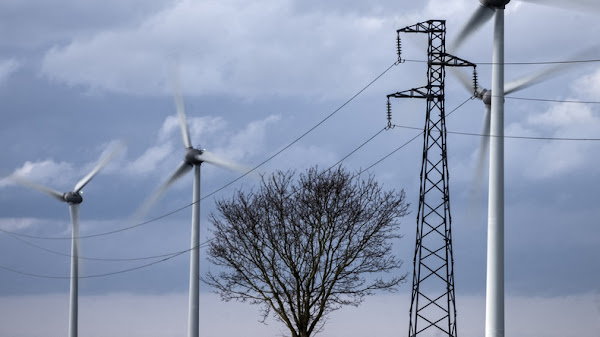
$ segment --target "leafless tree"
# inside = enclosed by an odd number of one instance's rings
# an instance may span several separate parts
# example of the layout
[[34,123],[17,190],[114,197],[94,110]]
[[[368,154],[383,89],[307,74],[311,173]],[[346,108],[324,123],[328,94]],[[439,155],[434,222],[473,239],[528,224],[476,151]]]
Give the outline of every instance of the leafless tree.
[[322,330],[328,314],[346,305],[357,306],[368,296],[379,290],[394,291],[406,278],[406,274],[398,274],[402,262],[392,253],[393,239],[399,239],[399,219],[408,213],[404,192],[384,191],[371,174],[354,175],[339,167],[332,170],[309,169],[297,179],[294,172],[277,172],[269,176],[263,176],[260,187],[250,192],[238,192],[229,200],[217,201],[216,213],[211,214],[210,219],[214,226],[214,237],[208,251],[208,259],[223,270],[215,274],[208,272],[202,280],[215,288],[223,300],[237,300],[260,305],[263,322],[271,313],[288,327],[293,337],[309,337]]

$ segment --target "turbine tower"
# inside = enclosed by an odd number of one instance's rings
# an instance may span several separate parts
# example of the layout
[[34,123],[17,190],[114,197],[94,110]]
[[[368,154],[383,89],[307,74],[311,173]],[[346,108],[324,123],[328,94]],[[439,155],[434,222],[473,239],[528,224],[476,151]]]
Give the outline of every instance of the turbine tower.
[[117,153],[122,147],[122,143],[105,157],[84,177],[75,185],[73,191],[62,193],[50,188],[37,184],[15,174],[8,179],[25,186],[43,192],[62,202],[66,202],[69,206],[72,224],[71,247],[70,292],[69,327],[69,337],[77,337],[78,333],[78,305],[79,251],[79,207],[83,200],[81,194],[83,189]]
[[199,337],[199,282],[200,278],[199,265],[200,258],[199,254],[200,236],[200,180],[201,176],[200,171],[201,164],[205,162],[247,174],[248,170],[243,166],[221,158],[203,149],[198,149],[193,147],[190,139],[190,135],[185,112],[183,99],[178,78],[174,75],[175,95],[175,102],[185,153],[183,161],[172,174],[160,187],[154,194],[145,201],[136,213],[138,217],[143,217],[160,197],[164,194],[169,187],[188,172],[194,169],[192,208],[191,240],[190,251],[189,286],[188,332],[189,337]]
[[[480,3],[455,40],[453,49],[457,49],[465,40],[469,36],[486,22],[493,17],[494,23],[492,61],[492,84],[490,97],[489,150],[490,148],[489,167],[487,251],[486,292],[486,310],[485,337],[505,337],[504,307],[504,208],[504,97],[505,93],[504,78],[504,8],[511,0],[479,0]],[[525,2],[539,3],[547,5],[571,8],[581,7],[586,8],[592,8],[591,2],[580,0],[563,1],[543,0],[525,0]],[[597,2],[593,8],[598,9]]]
[[417,217],[417,234],[416,238],[410,312],[409,337],[414,337],[422,334],[442,332],[444,336],[457,337],[452,238],[448,166],[447,166],[445,110],[445,67],[476,67],[473,63],[467,61],[446,53],[445,40],[446,28],[444,20],[431,20],[406,27],[398,30],[398,53],[400,62],[400,33],[428,33],[428,83],[425,87],[416,88],[388,95],[388,125],[391,125],[391,114],[390,97],[399,98],[426,98],[427,106],[424,131],[423,157],[421,166],[419,207]]

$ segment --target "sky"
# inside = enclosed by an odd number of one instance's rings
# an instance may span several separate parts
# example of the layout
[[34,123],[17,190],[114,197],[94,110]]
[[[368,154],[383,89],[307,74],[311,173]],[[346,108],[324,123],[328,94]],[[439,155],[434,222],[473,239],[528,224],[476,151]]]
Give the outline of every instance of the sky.
[[[184,153],[169,78],[171,68],[178,66],[193,144],[252,168],[258,173],[334,165],[386,126],[386,95],[426,84],[425,55],[427,41],[425,35],[402,35],[403,63],[396,65],[396,29],[431,19],[446,19],[449,45],[477,6],[476,0],[386,1],[203,0],[199,1],[155,0],[57,1],[7,0],[0,2],[0,104],[1,178],[15,173],[56,190],[67,191],[122,141],[125,148],[84,188],[81,221],[81,259],[80,304],[80,333],[87,336],[172,336],[185,334],[187,317],[188,255],[155,257],[185,250],[189,245],[191,174],[176,182],[147,216],[157,220],[142,224],[131,215],[180,163]],[[600,234],[597,183],[600,179],[599,139],[600,62],[569,63],[549,79],[505,98],[505,135],[518,137],[505,139],[506,321],[507,336],[596,336],[600,326]],[[26,337],[65,335],[68,330],[70,223],[68,206],[2,178],[0,182],[0,335]],[[480,336],[484,331],[487,187],[481,187],[476,202],[471,202],[480,137],[461,133],[480,134],[484,107],[448,71],[446,79],[446,113],[458,107],[447,119],[451,204],[459,335]],[[506,81],[512,81],[553,66],[542,62],[600,59],[597,37],[600,33],[599,10],[570,10],[513,0],[507,7],[505,21]],[[402,273],[412,272],[422,145],[421,136],[387,157],[420,132],[411,128],[397,127],[380,133],[342,162],[350,171],[368,169],[386,189],[404,189],[413,212],[402,220],[402,239],[396,243],[396,254],[405,261]],[[393,294],[379,294],[354,307],[334,311],[320,336],[397,336],[408,332],[410,281]],[[201,284],[201,334],[208,336],[260,336],[285,334],[283,326],[271,319],[262,325],[258,308],[245,303],[221,302],[207,285]],[[215,201],[257,186],[259,179],[205,164],[202,169],[201,242],[211,239],[209,218]],[[480,87],[490,88],[492,23],[487,23],[454,54],[477,64]],[[422,100],[395,99],[392,103],[392,122],[401,127],[423,127],[425,106]],[[212,269],[201,250],[201,273]],[[592,2],[578,1],[588,9]]]

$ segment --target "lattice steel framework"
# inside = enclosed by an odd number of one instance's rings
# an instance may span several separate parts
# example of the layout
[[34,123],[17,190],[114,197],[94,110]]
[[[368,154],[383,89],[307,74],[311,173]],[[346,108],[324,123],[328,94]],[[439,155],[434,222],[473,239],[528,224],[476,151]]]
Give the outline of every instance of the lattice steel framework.
[[417,227],[410,315],[409,337],[420,335],[430,335],[457,336],[452,240],[446,136],[444,83],[446,66],[475,67],[472,63],[446,53],[445,46],[446,29],[444,20],[430,20],[397,30],[399,61],[401,61],[400,33],[428,33],[428,67],[427,74],[428,82],[426,86],[403,91],[388,95],[388,125],[391,125],[391,111],[390,98],[426,98],[427,106],[424,130],[424,140],[420,181],[419,207],[417,217]]

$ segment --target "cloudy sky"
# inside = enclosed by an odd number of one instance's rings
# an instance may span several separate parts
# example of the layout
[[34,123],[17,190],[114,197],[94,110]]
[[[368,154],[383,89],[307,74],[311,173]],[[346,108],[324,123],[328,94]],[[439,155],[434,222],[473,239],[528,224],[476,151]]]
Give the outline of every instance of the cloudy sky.
[[[225,157],[257,168],[258,173],[332,166],[386,126],[386,94],[426,85],[426,66],[418,60],[425,60],[426,36],[403,35],[403,56],[410,61],[394,66],[396,29],[431,19],[446,19],[449,44],[477,5],[475,0],[432,0],[424,1],[162,0],[53,1],[7,0],[0,2],[0,97],[2,157],[0,177],[16,173],[57,190],[67,191],[122,140],[127,146],[84,190],[81,219],[82,257],[80,300],[80,332],[90,336],[180,336],[186,332],[188,255],[155,257],[185,250],[188,246],[192,175],[175,184],[148,216],[161,219],[141,225],[130,216],[179,164],[184,154],[168,75],[175,64],[179,69],[193,143]],[[506,138],[506,335],[531,336],[596,336],[600,328],[600,234],[597,183],[600,179],[599,141],[600,118],[600,78],[600,62],[568,64],[555,77],[506,97],[506,135],[546,139]],[[0,188],[0,336],[64,336],[68,329],[69,249],[70,221],[67,205],[3,179]],[[452,133],[448,142],[459,334],[478,337],[483,333],[485,280],[486,219],[485,186],[476,202],[469,202],[480,137]],[[515,1],[506,10],[506,62],[506,78],[508,82],[553,66],[542,62],[600,59],[598,11],[575,11]],[[409,283],[394,295],[379,294],[357,308],[346,308],[332,314],[322,336],[398,336],[408,331]],[[403,273],[411,271],[422,142],[420,137],[369,169],[387,189],[405,189],[413,213],[402,220],[404,238],[397,243],[397,254],[406,261]],[[207,336],[274,336],[286,331],[277,323],[260,324],[258,308],[245,304],[220,302],[206,285],[201,284],[201,332]],[[251,189],[259,180],[251,175],[235,181],[240,174],[202,165],[202,242],[211,238],[207,217],[217,199],[230,197],[236,189]],[[449,132],[480,133],[484,106],[463,89],[452,73],[448,73],[446,106],[449,111],[468,101],[447,118]],[[418,130],[398,127],[384,131],[342,163],[355,172],[372,165],[418,134]],[[481,85],[490,88],[492,24],[488,22],[455,53],[477,64]],[[421,128],[426,110],[423,100],[393,100],[393,124]],[[341,110],[268,162],[264,162],[342,106]],[[384,75],[349,103],[344,104],[385,71]],[[202,273],[212,268],[202,257]],[[575,138],[587,140],[553,140],[547,138]]]

